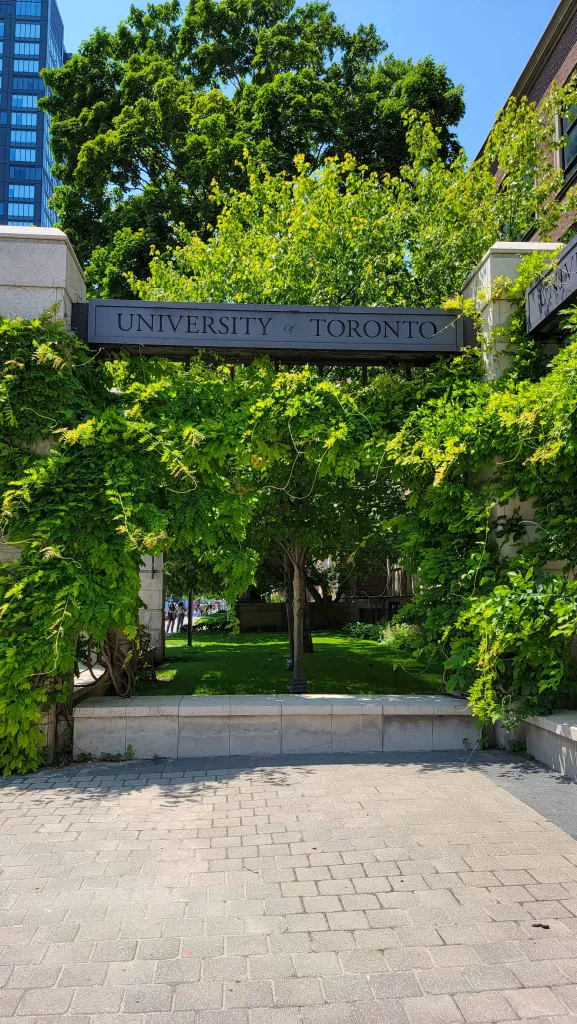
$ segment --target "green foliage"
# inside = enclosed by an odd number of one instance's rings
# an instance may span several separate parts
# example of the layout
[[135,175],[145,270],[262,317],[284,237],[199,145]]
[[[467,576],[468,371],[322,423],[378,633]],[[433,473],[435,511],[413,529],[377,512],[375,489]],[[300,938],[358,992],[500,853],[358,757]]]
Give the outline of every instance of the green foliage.
[[[569,336],[566,344],[547,366],[537,345],[524,335],[520,303],[497,340],[503,345],[509,339],[517,349],[506,372],[495,381],[465,380],[453,386],[442,398],[429,401],[410,417],[386,448],[410,494],[403,517],[395,523],[409,568],[418,573],[420,589],[404,615],[422,622],[432,651],[443,651],[448,672],[447,688],[467,688],[472,706],[481,720],[502,720],[510,727],[523,715],[550,712],[556,693],[571,690],[574,680],[570,646],[577,630],[577,585],[572,578],[577,567],[575,457],[577,446],[577,313],[568,313]],[[512,301],[518,300],[537,267],[533,257],[513,287],[502,286]]]
[[385,625],[382,629],[380,641],[384,646],[392,652],[417,653],[424,647],[425,641],[422,630],[418,625],[396,620]]
[[418,625],[400,621],[395,621],[391,623],[366,623],[358,621],[346,624],[343,628],[343,633],[353,638],[377,641],[392,653],[414,654],[424,647],[425,641],[422,631]]
[[437,130],[444,159],[458,149],[452,130],[465,112],[460,88],[454,86],[445,69],[430,57],[415,63],[393,58],[371,24],[350,32],[338,23],[327,2],[317,0],[298,6],[291,0],[191,0],[182,9],[176,0],[133,8],[115,32],[97,29],[63,68],[42,72],[51,93],[40,105],[51,115],[51,140],[59,184],[53,203],[87,270],[95,294],[112,297],[131,295],[123,273],[131,268],[139,277],[146,269],[151,244],[162,248],[174,241],[176,224],[204,233],[214,220],[213,179],[222,187],[242,186],[244,176],[236,164],[246,147],[273,171],[292,171],[294,157],[301,153],[315,167],[327,157],[350,154],[380,173],[396,174],[408,155],[403,114],[412,109],[426,115]]
[[367,623],[359,621],[347,623],[341,631],[346,635],[353,638],[377,641],[381,639],[383,628],[381,624],[375,623]]
[[481,159],[469,166],[461,153],[449,165],[442,159],[440,138],[428,122],[409,115],[407,137],[409,162],[396,177],[368,172],[351,157],[326,161],[314,174],[302,156],[296,159],[293,175],[273,174],[250,157],[243,170],[243,189],[227,190],[215,186],[215,198],[222,211],[209,235],[178,229],[178,246],[156,253],[147,281],[130,276],[131,287],[143,299],[194,302],[232,302],[322,305],[439,306],[458,294],[464,281],[488,247],[498,240],[523,236],[530,228],[546,238],[561,219],[575,208],[572,192],[561,201],[551,203],[551,195],[559,191],[563,177],[543,154],[557,147],[556,120],[575,94],[572,86],[555,91],[542,109],[512,99],[503,111]]
[[216,612],[209,615],[201,616],[194,621],[192,628],[194,632],[221,632],[231,627],[228,612]]

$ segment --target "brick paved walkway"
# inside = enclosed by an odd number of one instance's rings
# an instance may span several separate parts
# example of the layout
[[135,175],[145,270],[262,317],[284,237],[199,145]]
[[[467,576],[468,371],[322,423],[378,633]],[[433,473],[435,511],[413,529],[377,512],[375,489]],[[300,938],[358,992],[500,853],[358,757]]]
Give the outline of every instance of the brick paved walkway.
[[69,1024],[445,1024],[531,1020],[533,1024],[577,1024],[577,842],[474,769],[447,764],[336,763],[228,768],[206,773],[183,762],[98,768],[5,782],[0,791],[0,1024],[10,1019],[39,1024],[61,1017]]

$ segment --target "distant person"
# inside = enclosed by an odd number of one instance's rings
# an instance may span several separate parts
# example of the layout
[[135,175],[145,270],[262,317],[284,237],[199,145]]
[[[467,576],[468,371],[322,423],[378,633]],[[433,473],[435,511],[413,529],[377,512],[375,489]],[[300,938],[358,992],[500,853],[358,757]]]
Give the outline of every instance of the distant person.
[[178,604],[176,612],[177,622],[177,632],[181,631],[183,627],[186,608],[182,600]]
[[168,605],[167,618],[167,633],[173,633],[175,624],[177,611],[176,606],[172,600]]

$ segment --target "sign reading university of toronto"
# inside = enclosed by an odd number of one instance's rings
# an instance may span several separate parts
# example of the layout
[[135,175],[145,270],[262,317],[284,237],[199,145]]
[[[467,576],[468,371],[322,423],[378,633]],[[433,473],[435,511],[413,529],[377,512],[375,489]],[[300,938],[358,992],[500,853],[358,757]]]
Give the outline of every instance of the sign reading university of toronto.
[[335,359],[341,363],[360,361],[376,363],[395,354],[405,358],[423,357],[428,354],[457,353],[463,346],[463,319],[459,312],[433,309],[280,306],[231,304],[169,303],[111,300],[94,300],[74,308],[73,325],[79,335],[92,347],[121,347],[148,353],[183,357],[198,349],[213,350],[242,361],[260,354],[270,354],[273,358],[320,362]]
[[537,278],[526,290],[526,312],[527,330],[531,334],[537,331],[546,333],[555,326],[557,315],[566,305],[577,301],[577,236],[559,253],[554,267]]

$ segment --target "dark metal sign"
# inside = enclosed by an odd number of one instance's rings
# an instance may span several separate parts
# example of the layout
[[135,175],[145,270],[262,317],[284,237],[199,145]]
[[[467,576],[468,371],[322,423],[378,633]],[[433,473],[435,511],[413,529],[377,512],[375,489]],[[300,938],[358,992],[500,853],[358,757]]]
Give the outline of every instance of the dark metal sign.
[[410,358],[440,353],[456,353],[463,347],[463,320],[458,311],[431,309],[279,306],[232,304],[168,303],[112,300],[96,300],[74,308],[73,327],[90,346],[127,348],[145,353],[182,356],[199,349],[213,350],[240,360],[253,358],[259,354],[269,354],[276,358],[310,361],[334,359],[341,363],[360,361],[378,362],[393,355]]
[[572,301],[577,301],[577,235],[559,254],[555,262],[555,267],[540,276],[526,289],[526,315],[527,329],[530,334],[535,332],[546,333],[554,327],[558,313]]

